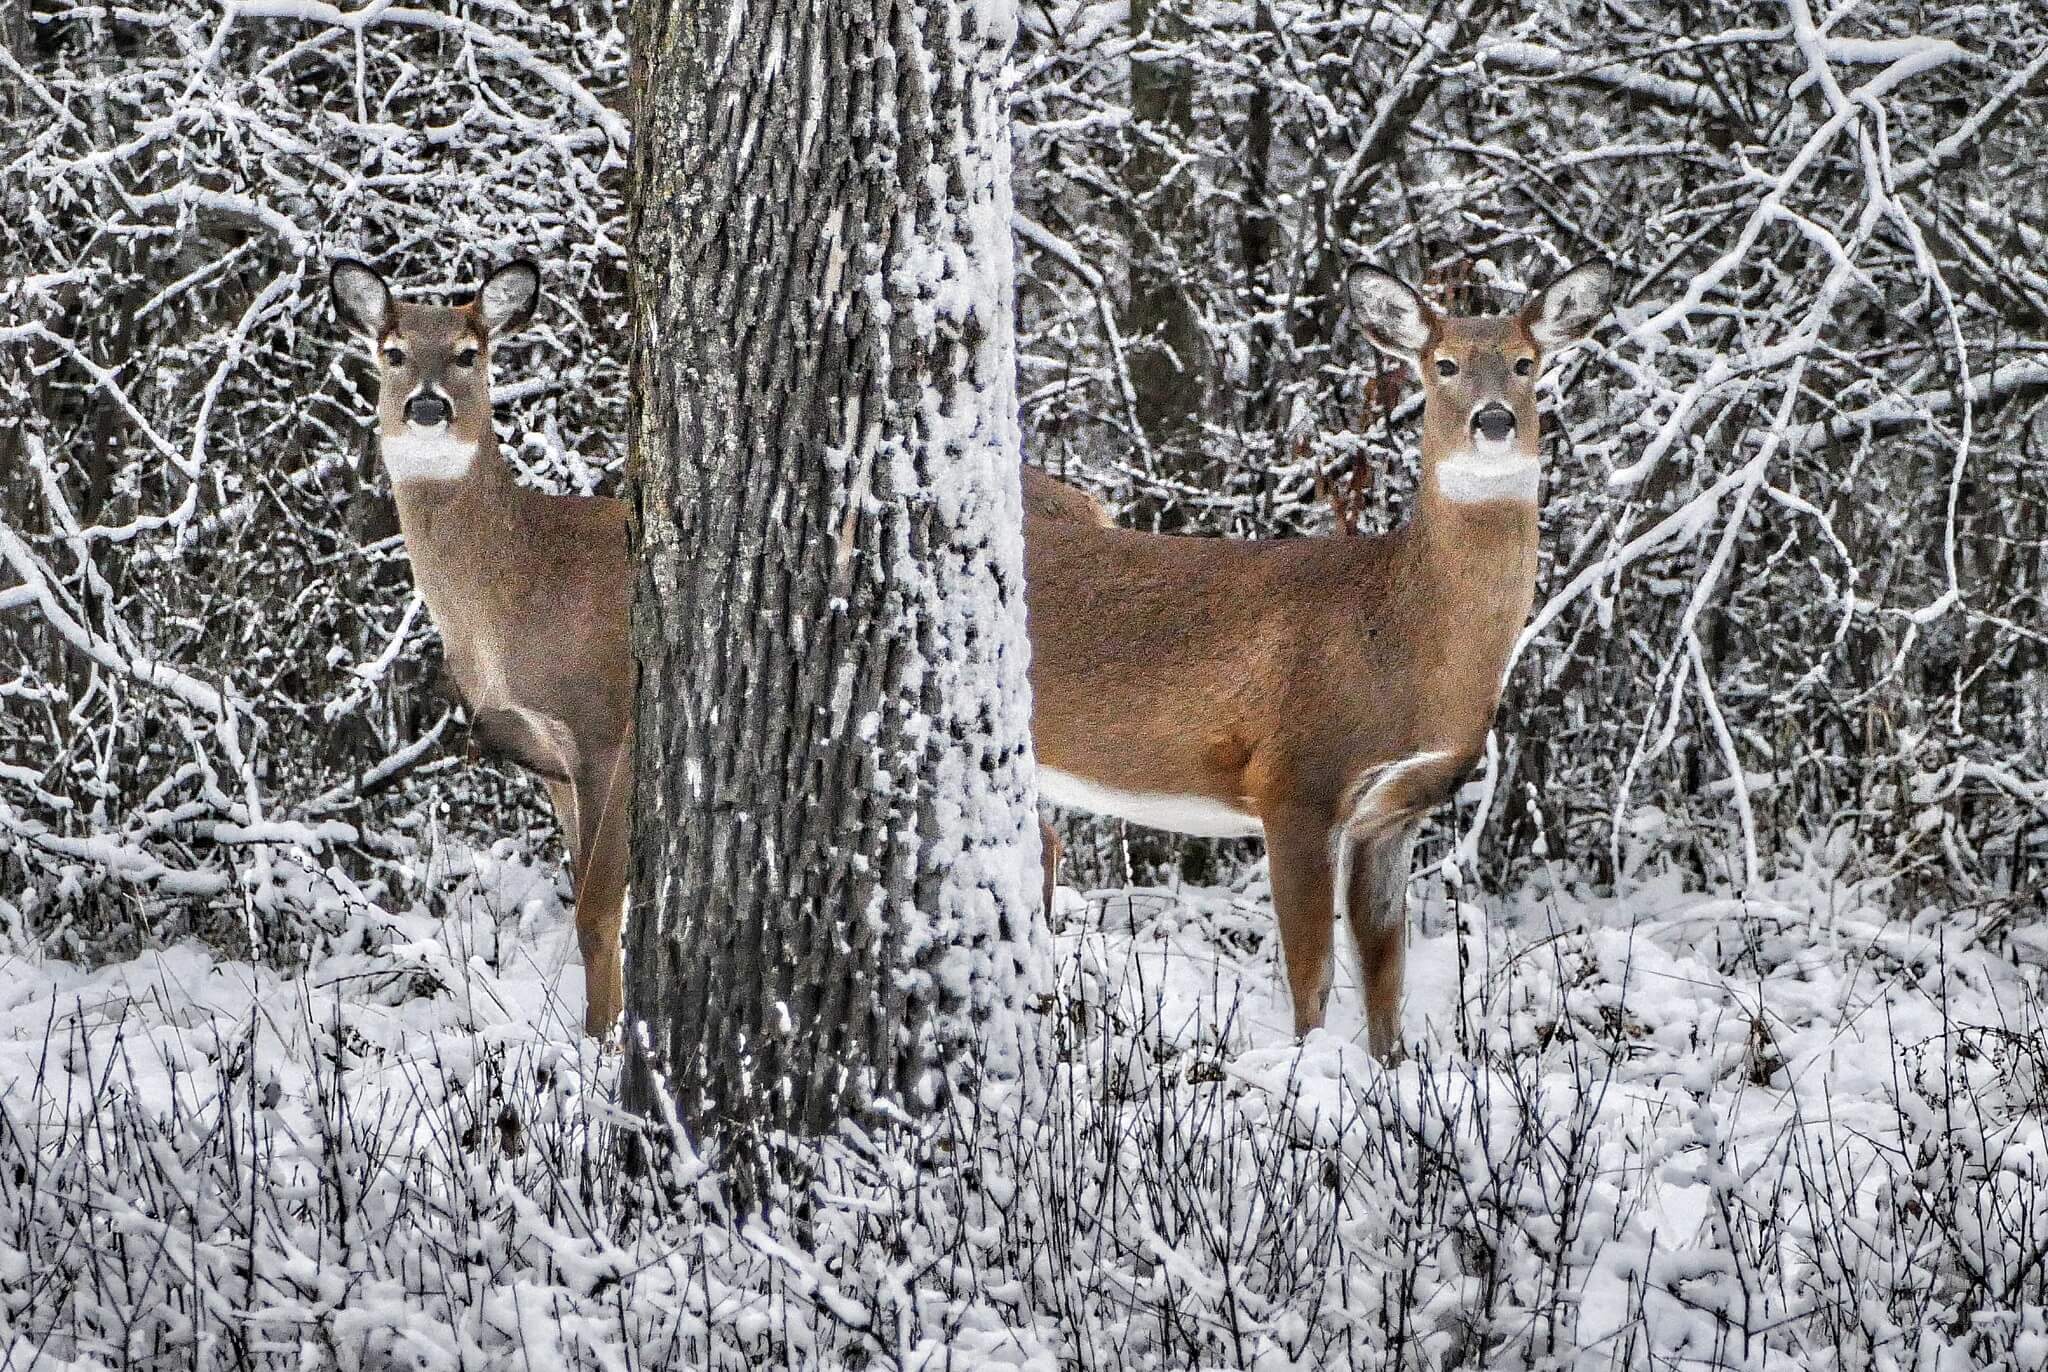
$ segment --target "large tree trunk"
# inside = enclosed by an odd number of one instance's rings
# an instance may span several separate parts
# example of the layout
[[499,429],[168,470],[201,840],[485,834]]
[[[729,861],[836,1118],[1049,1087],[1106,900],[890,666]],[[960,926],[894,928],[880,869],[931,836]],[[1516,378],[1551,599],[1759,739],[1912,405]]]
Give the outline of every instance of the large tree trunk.
[[1007,1016],[1039,954],[1015,404],[1007,112],[996,86],[1013,21],[1002,5],[755,0],[736,6],[641,0],[633,10],[636,117],[632,213],[634,640],[640,666],[634,880],[628,927],[628,1023],[645,1025],[628,1087],[637,1108],[653,1108],[659,1072],[692,1136],[725,1144],[744,1199],[770,1132],[816,1135],[883,1102],[914,1113],[942,1097],[965,1060],[1012,1072],[1019,1039]]

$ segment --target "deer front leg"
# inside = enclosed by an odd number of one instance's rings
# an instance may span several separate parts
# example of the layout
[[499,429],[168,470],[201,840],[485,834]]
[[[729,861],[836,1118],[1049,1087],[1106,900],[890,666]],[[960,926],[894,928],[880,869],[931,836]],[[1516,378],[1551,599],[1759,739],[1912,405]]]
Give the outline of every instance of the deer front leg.
[[1271,886],[1281,942],[1282,957],[1292,1003],[1295,1035],[1301,1036],[1322,1025],[1331,982],[1332,937],[1334,921],[1329,843],[1330,817],[1306,811],[1283,811],[1264,815]]
[[1043,871],[1043,910],[1045,918],[1050,921],[1053,912],[1059,862],[1062,854],[1062,846],[1052,826],[1041,818],[1041,852]]
[[584,864],[581,848],[582,836],[578,820],[574,782],[566,779],[559,780],[549,777],[542,777],[558,820],[564,845],[570,860],[572,887],[580,882]]
[[586,977],[586,1034],[603,1039],[618,1020],[623,1007],[623,972],[620,939],[627,891],[632,771],[631,747],[629,743],[594,757],[577,772],[577,803],[587,836],[579,852],[576,905],[576,924]]
[[1417,825],[1409,823],[1353,844],[1347,866],[1348,919],[1359,957],[1371,1051],[1389,1065],[1401,1059],[1400,1018],[1407,929],[1407,892]]

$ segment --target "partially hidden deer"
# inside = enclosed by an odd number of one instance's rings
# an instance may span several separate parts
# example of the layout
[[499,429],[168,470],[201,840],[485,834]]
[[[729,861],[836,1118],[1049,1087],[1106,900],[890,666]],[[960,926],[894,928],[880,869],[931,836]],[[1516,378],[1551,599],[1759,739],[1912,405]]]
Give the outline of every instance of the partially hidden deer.
[[1264,836],[1296,1034],[1321,1026],[1332,978],[1333,924],[1348,923],[1360,959],[1370,1048],[1385,1060],[1398,1056],[1411,848],[1418,827],[1484,752],[1510,650],[1532,607],[1537,568],[1540,461],[1536,382],[1547,359],[1586,336],[1606,313],[1611,277],[1594,264],[1565,273],[1505,317],[1448,317],[1395,277],[1362,268],[1347,283],[1352,310],[1372,344],[1413,368],[1424,390],[1419,488],[1407,523],[1387,535],[1231,540],[1105,528],[1044,497],[1027,502],[1026,589],[1040,795],[1052,803],[1197,836]]
[[[1112,520],[1106,508],[1093,496],[1027,464],[1021,470],[1021,483],[1025,538],[1028,545],[1036,525],[1045,521],[1064,521],[1092,528],[1111,528]],[[1052,826],[1041,819],[1042,896],[1044,912],[1049,920],[1054,912],[1058,869],[1062,853],[1062,846]]]
[[521,487],[500,451],[492,423],[491,370],[493,344],[530,321],[537,303],[540,275],[531,263],[515,262],[493,271],[468,303],[454,307],[398,302],[380,275],[361,262],[342,258],[331,267],[330,285],[341,316],[373,347],[379,375],[378,446],[392,485],[414,581],[444,642],[447,667],[482,742],[538,773],[550,796],[572,859],[577,930],[586,976],[586,1032],[602,1038],[622,1011],[621,928],[627,884],[634,664],[628,641],[629,576],[625,505],[618,499],[553,495]]

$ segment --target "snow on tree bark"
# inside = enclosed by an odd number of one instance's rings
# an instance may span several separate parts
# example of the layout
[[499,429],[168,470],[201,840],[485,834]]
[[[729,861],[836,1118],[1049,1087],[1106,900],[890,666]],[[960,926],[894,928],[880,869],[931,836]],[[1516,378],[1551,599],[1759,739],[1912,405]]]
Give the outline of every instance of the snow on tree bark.
[[916,1111],[936,1102],[967,1055],[1000,1076],[1019,1071],[1015,1027],[1004,1020],[1043,953],[1034,930],[1036,838],[1029,749],[1012,310],[1008,125],[1000,78],[1015,19],[1008,4],[812,7],[774,0],[727,8],[650,0],[633,10],[637,102],[633,204],[635,648],[641,664],[634,896],[628,924],[628,1016],[652,1063],[635,1056],[636,1103],[652,1104],[650,1066],[666,1071],[683,1121],[728,1139],[785,1131],[811,1135],[880,1106]]

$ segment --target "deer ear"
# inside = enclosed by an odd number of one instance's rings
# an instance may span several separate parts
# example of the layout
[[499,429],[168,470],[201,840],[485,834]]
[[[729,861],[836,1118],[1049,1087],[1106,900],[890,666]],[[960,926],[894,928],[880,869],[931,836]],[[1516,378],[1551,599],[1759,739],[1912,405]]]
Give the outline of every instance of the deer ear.
[[1349,302],[1364,333],[1377,348],[1399,359],[1414,362],[1427,346],[1435,325],[1435,314],[1419,294],[1401,280],[1377,269],[1366,267],[1354,270],[1347,284]]
[[1593,263],[1571,269],[1531,295],[1519,312],[1520,319],[1538,345],[1548,353],[1584,339],[1608,311],[1612,285],[1612,273],[1603,264]]
[[487,332],[493,336],[520,329],[532,318],[537,304],[540,282],[539,269],[527,260],[517,260],[495,270],[484,282],[478,293],[477,300]]
[[383,279],[371,268],[356,259],[342,258],[334,262],[330,271],[330,286],[340,317],[358,332],[374,340],[383,333],[391,315],[391,294]]

